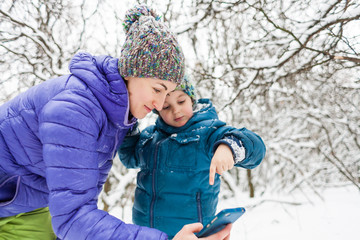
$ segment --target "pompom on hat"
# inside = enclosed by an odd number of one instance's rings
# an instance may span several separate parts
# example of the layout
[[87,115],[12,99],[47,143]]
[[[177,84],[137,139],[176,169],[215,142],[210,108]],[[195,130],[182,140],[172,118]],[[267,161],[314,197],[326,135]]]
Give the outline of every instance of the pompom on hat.
[[154,11],[145,5],[140,5],[128,10],[123,24],[126,35],[126,39],[122,49],[119,61],[119,70],[122,77],[133,77],[156,78],[173,82],[178,84],[184,79],[185,61],[183,53],[174,35],[165,25]]

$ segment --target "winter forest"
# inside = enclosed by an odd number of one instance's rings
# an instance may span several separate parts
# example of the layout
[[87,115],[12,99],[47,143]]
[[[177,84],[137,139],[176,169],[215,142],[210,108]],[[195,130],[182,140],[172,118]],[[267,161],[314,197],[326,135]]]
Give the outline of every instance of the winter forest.
[[[220,119],[235,127],[245,127],[261,135],[267,148],[266,157],[259,167],[253,170],[234,168],[222,176],[221,200],[225,202],[230,199],[242,206],[257,208],[274,196],[286,207],[301,204],[296,198],[287,198],[294,195],[299,196],[308,201],[324,200],[323,192],[330,188],[351,188],[360,193],[360,2],[356,0],[161,0],[148,1],[121,0],[34,0],[0,0],[0,105],[23,91],[50,78],[68,73],[68,62],[77,51],[86,51],[96,55],[119,56],[124,38],[122,22],[126,10],[136,4],[145,3],[155,8],[177,36],[185,54],[188,73],[196,87],[198,97],[210,98],[216,106]],[[112,170],[101,197],[100,208],[110,212],[120,208],[120,217],[126,217],[127,209],[131,206],[137,171],[127,169],[115,158]],[[141,126],[145,127],[154,120],[154,115],[141,121]]]

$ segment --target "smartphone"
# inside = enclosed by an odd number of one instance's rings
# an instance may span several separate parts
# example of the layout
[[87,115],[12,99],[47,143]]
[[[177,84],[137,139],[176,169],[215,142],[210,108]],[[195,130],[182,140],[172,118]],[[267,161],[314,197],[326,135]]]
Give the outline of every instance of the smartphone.
[[200,238],[201,237],[206,237],[215,233],[223,229],[226,225],[230,223],[234,223],[237,219],[245,213],[245,208],[240,207],[238,208],[233,208],[225,209],[221,211],[210,221],[206,224],[205,224],[203,228],[200,232],[196,233],[196,236]]

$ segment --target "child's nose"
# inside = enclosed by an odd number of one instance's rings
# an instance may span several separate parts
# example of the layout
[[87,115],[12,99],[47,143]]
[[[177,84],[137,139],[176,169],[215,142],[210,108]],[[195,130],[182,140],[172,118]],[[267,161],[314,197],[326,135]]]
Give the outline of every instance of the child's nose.
[[175,105],[174,105],[172,109],[173,109],[173,114],[177,114],[175,113],[179,112],[179,107]]

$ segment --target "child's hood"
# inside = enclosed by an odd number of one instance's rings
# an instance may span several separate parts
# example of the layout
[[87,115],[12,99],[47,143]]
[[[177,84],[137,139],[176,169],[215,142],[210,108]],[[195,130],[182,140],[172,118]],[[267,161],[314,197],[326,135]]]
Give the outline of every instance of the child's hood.
[[196,118],[200,118],[202,120],[203,118],[207,119],[211,118],[216,119],[218,119],[218,116],[214,106],[213,105],[210,99],[202,98],[204,99],[198,99],[196,103],[195,102],[194,113],[194,117],[195,115],[199,115],[200,116],[196,116]]
[[128,127],[134,124],[136,120],[134,118],[128,121],[129,109],[128,92],[125,83],[118,70],[118,59],[107,56],[93,56],[88,53],[81,52],[75,55],[72,59],[69,66],[70,72],[75,76],[85,82],[100,103],[102,107],[111,121],[120,127]]

